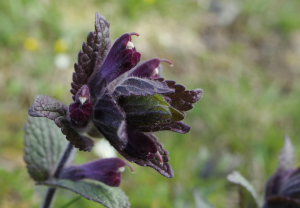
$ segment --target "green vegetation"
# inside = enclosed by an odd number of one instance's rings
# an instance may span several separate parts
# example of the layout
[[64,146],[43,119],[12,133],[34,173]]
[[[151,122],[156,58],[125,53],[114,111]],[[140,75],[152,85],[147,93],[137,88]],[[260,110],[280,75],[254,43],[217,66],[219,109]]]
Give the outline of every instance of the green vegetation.
[[[264,0],[222,1],[188,0],[135,0],[73,1],[8,0],[0,2],[0,61],[1,65],[0,76],[0,207],[5,208],[15,207],[24,208],[39,207],[45,188],[35,186],[26,171],[22,156],[24,126],[28,109],[36,94],[45,94],[67,102],[71,101],[70,85],[74,62],[82,43],[88,32],[92,30],[95,12],[98,11],[107,17],[111,24],[111,35],[113,39],[126,32],[137,32],[142,35],[134,40],[135,45],[142,54],[142,60],[153,57],[160,57],[173,60],[174,68],[164,67],[164,72],[168,77],[186,84],[190,88],[202,88],[205,92],[204,97],[187,116],[187,121],[192,127],[191,133],[183,135],[167,132],[160,133],[160,138],[171,154],[171,162],[175,171],[175,179],[166,179],[150,168],[144,168],[134,165],[134,174],[127,170],[124,175],[122,187],[129,197],[133,207],[146,208],[169,208],[196,207],[197,202],[203,198],[218,208],[237,207],[238,196],[236,187],[226,181],[226,176],[234,170],[240,171],[262,193],[268,177],[275,171],[279,152],[284,142],[284,134],[289,135],[297,148],[300,144],[300,14],[300,0],[291,0],[287,2]],[[73,200],[77,202],[67,207],[102,207],[82,198],[77,200],[77,195],[60,191],[56,203],[62,207]],[[79,162],[98,157],[92,153],[80,153]]]

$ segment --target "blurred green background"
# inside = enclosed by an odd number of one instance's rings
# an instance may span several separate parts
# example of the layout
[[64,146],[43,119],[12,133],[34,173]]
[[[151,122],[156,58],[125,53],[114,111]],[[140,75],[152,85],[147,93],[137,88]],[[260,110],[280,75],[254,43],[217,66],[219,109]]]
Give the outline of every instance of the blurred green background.
[[[218,208],[237,207],[238,199],[236,187],[226,181],[226,176],[234,170],[238,170],[253,183],[256,189],[263,193],[265,180],[275,171],[279,152],[286,134],[291,137],[296,147],[300,146],[300,0],[291,0],[284,2],[277,0],[233,0],[229,1],[207,0],[99,0],[82,1],[77,0],[8,0],[0,2],[0,93],[1,97],[0,108],[0,208],[18,207],[23,208],[39,207],[45,190],[43,187],[36,187],[28,175],[22,158],[23,150],[23,129],[27,116],[27,111],[36,94],[45,94],[70,103],[72,98],[69,92],[73,66],[82,43],[94,26],[94,15],[97,10],[110,21],[112,40],[126,32],[138,32],[141,36],[134,39],[135,46],[142,54],[142,61],[155,56],[174,61],[174,68],[165,67],[164,71],[165,77],[184,83],[190,88],[202,88],[205,92],[204,97],[187,116],[187,123],[193,127],[188,135],[180,135],[169,132],[159,133],[160,140],[170,152],[172,165],[175,171],[175,178],[169,179],[163,177],[150,168],[142,168],[134,165],[135,172],[126,171],[121,186],[128,195],[134,208],[171,208],[194,207],[201,208],[202,199]],[[61,207],[78,196],[62,190],[57,198],[56,207]],[[100,207],[102,206],[84,199],[80,199],[68,207]],[[99,157],[94,153],[78,153],[78,163]]]

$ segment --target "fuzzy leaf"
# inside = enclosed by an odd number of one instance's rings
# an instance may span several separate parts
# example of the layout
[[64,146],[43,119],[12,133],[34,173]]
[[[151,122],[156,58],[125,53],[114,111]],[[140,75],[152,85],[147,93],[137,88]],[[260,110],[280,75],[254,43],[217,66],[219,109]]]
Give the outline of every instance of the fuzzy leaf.
[[64,117],[60,117],[55,120],[56,125],[61,128],[61,132],[65,135],[67,140],[77,148],[82,151],[91,151],[92,148],[94,144],[93,140],[86,136],[82,135],[75,130],[72,126],[69,120]]
[[76,182],[64,179],[52,179],[50,180],[39,184],[53,187],[57,187],[69,190],[80,195],[85,198],[99,203],[103,205],[108,208],[126,208],[130,207],[130,204],[127,197],[121,189],[117,188],[110,187],[104,184],[99,182],[85,181],[78,181]]
[[131,130],[127,132],[129,140],[128,144],[124,150],[117,149],[121,155],[125,157],[128,160],[136,163],[142,166],[148,166],[153,168],[163,175],[170,178],[174,177],[174,173],[172,168],[169,163],[169,153],[157,139],[153,134],[145,133]]
[[138,95],[142,96],[158,94],[172,93],[174,90],[168,87],[166,83],[153,80],[140,78],[136,77],[129,77],[120,85],[115,88],[114,95],[117,96],[125,96]]
[[67,144],[67,142],[60,130],[53,122],[47,119],[43,118],[39,118],[29,117],[27,123],[25,127],[25,140],[24,159],[27,165],[27,168],[30,175],[35,181],[43,181],[48,179],[53,174],[53,170],[56,170],[56,165],[62,154]]
[[108,50],[110,47],[110,41],[109,24],[107,20],[102,16],[98,13],[96,13],[95,24],[95,32],[90,32],[87,38],[87,42],[82,44],[82,50],[78,54],[78,62],[74,65],[75,71],[73,74],[73,81],[71,85],[72,89],[70,90],[73,95],[73,99],[75,98],[74,96],[77,92],[82,86],[82,85],[86,84],[96,68],[98,68],[102,65],[103,61],[107,54]]
[[45,117],[49,119],[54,120],[59,117],[62,116],[66,115],[67,109],[67,107],[62,103],[50,97],[42,95],[40,95],[36,97],[34,102],[29,110],[29,115],[35,117]]
[[127,137],[126,130],[125,115],[124,111],[120,108],[116,102],[110,95],[106,94],[103,98],[96,103],[94,107],[94,111],[93,120],[94,124],[104,137],[109,140],[109,142],[119,149],[124,149],[128,142]]
[[184,86],[176,83],[175,81],[169,80],[164,81],[163,79],[159,79],[161,80],[159,81],[166,82],[169,87],[175,90],[175,92],[164,95],[171,101],[169,101],[172,106],[177,109],[181,111],[187,111],[192,109],[193,108],[193,104],[200,100],[201,99],[203,94],[203,90],[199,89],[191,90],[186,90]]
[[254,188],[249,181],[242,176],[239,172],[235,171],[234,172],[228,175],[227,179],[231,182],[235,184],[239,185],[240,195],[240,207],[242,208],[246,207],[248,208],[261,207],[261,203],[258,197],[257,193]]
[[125,97],[120,99],[120,104],[126,113],[128,123],[131,127],[136,128],[142,128],[147,129],[147,127],[151,128],[152,127],[165,124],[174,121],[179,121],[184,118],[184,114],[171,106],[168,102],[166,102],[163,96],[158,94],[151,96],[133,96]]
[[157,125],[153,125],[149,126],[139,127],[139,130],[145,132],[154,132],[164,130],[168,130],[183,134],[188,133],[190,130],[190,126],[180,121],[170,121],[172,122]]

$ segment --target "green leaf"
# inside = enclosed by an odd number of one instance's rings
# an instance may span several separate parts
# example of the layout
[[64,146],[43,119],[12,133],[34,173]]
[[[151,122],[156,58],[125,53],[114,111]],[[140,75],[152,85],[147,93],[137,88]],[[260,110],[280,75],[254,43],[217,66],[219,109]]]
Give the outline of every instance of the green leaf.
[[53,173],[56,168],[57,163],[61,156],[67,144],[67,141],[64,136],[61,132],[59,128],[54,124],[54,122],[45,118],[41,118],[29,117],[27,123],[25,127],[25,140],[24,159],[27,165],[27,168],[30,175],[35,181],[43,181],[48,179]]
[[77,181],[77,182],[69,180],[61,179],[52,179],[38,184],[47,185],[53,187],[57,187],[66,189],[76,193],[89,200],[91,200],[100,203],[106,207],[109,208],[126,208],[130,207],[130,202],[129,204],[128,198],[120,188],[112,187],[110,187],[104,184],[99,182],[89,181],[88,180],[82,181]]
[[240,208],[248,208],[261,207],[261,201],[258,196],[257,193],[251,183],[241,175],[238,171],[235,171],[228,175],[227,179],[231,182],[235,184],[239,185],[240,204]]
[[161,94],[157,94],[152,96],[132,96],[124,97],[121,101],[121,105],[126,113],[129,123],[134,126],[135,125],[142,126],[155,125],[159,123],[161,124],[166,123],[170,123],[170,121],[179,121],[184,118],[184,114],[171,106],[164,98]]

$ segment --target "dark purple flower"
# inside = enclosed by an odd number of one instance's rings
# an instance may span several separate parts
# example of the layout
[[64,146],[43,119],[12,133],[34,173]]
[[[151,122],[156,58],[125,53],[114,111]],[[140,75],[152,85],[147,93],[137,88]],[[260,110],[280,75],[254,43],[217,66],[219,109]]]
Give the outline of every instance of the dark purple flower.
[[119,186],[121,182],[121,173],[124,169],[127,164],[122,160],[118,158],[105,158],[107,159],[102,159],[91,162],[76,166],[72,166],[64,169],[60,176],[60,178],[64,179],[68,179],[76,181],[84,179],[90,179],[99,181],[104,183],[110,186]]
[[[131,63],[132,57],[130,56],[119,57],[115,59],[109,55],[115,55],[120,48],[124,48],[129,43],[129,39],[126,41],[119,41],[114,44],[106,59],[116,61],[115,63],[103,61],[111,65],[102,66],[90,82],[89,86],[95,97],[93,122],[96,127],[125,158],[138,164],[144,166],[149,166],[154,168],[167,177],[173,177],[173,171],[171,167],[168,163],[169,159],[168,153],[151,132],[162,130],[170,130],[181,133],[187,133],[190,127],[180,121],[185,117],[184,111],[192,109],[192,104],[196,102],[201,98],[202,90],[186,90],[184,86],[176,84],[174,81],[167,81],[159,76],[160,63],[165,60],[157,59],[153,59],[131,68],[136,64],[135,60],[132,65],[123,63]],[[131,48],[134,44],[130,42]],[[119,69],[114,66],[121,66]],[[100,71],[105,69],[105,73]]]
[[162,62],[165,62],[171,65],[173,65],[171,61],[163,59],[154,58],[154,59],[149,60],[141,64],[137,67],[133,71],[130,75],[132,76],[144,78],[155,79],[159,78],[159,76],[160,70],[159,70],[161,61]]
[[[193,108],[193,104],[200,100],[202,93],[202,89],[190,90],[172,80],[165,80],[160,74],[161,62],[172,63],[167,60],[156,58],[140,63],[141,54],[137,50],[133,43],[132,36],[138,36],[138,33],[127,33],[118,38],[110,48],[109,23],[97,13],[96,16],[95,31],[88,36],[87,43],[82,44],[82,49],[78,55],[78,61],[75,65],[71,87],[74,102],[70,104],[67,113],[59,113],[55,111],[55,115],[47,118],[53,119],[62,130],[69,141],[81,150],[90,150],[92,146],[92,140],[81,134],[98,131],[114,146],[116,150],[128,160],[143,166],[148,166],[155,169],[166,177],[173,177],[173,171],[169,163],[169,154],[152,133],[157,131],[168,130],[180,133],[189,133],[190,127],[181,121],[185,118],[185,112]],[[40,103],[35,103],[30,111],[33,116],[48,116],[44,113],[35,111],[34,106]]]
[[293,160],[294,155],[293,154],[294,149],[289,139],[287,137],[285,146],[282,151],[280,159],[280,163],[279,167],[277,171],[269,180],[266,186],[265,201],[264,208],[300,208],[300,168],[294,168],[293,165],[294,161]]
[[74,126],[79,127],[83,127],[87,125],[91,118],[93,108],[89,89],[87,85],[83,85],[76,94],[74,103],[70,104],[69,109],[70,116],[71,122]]

